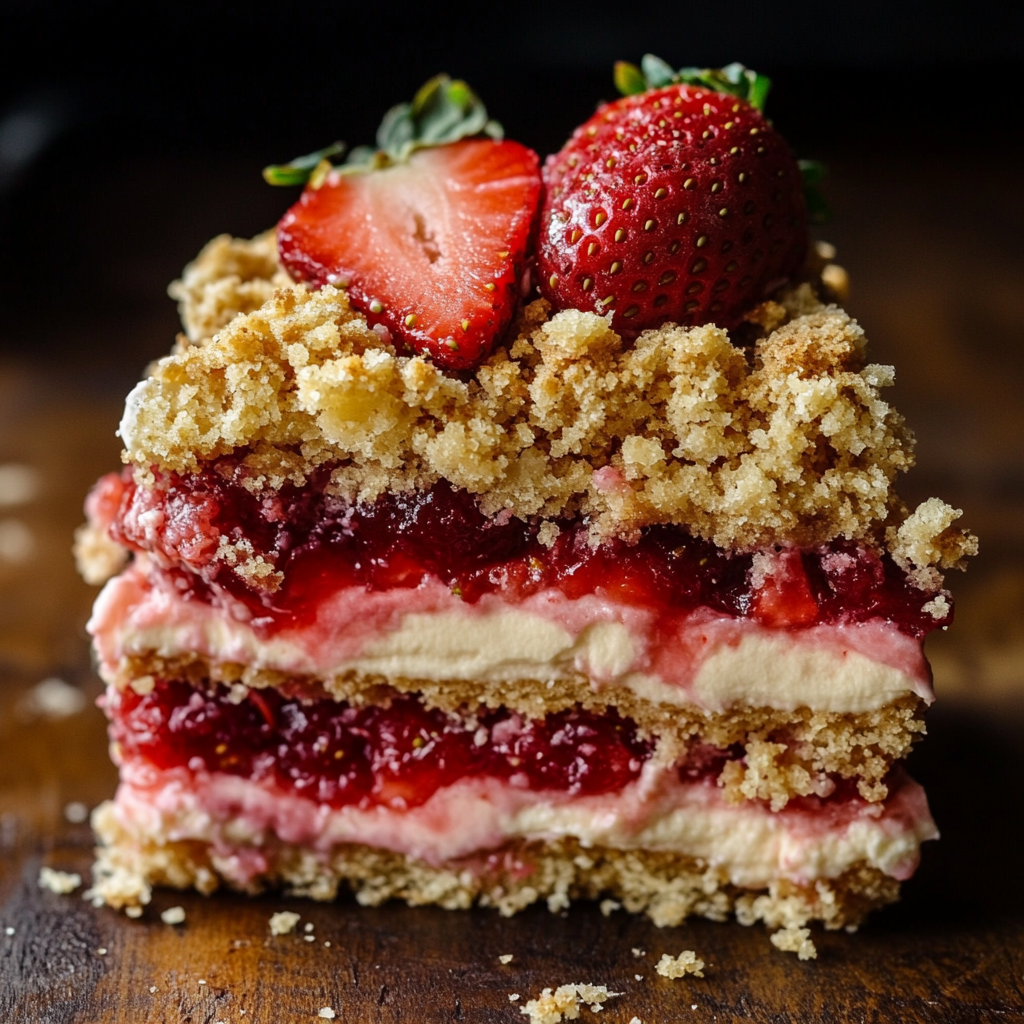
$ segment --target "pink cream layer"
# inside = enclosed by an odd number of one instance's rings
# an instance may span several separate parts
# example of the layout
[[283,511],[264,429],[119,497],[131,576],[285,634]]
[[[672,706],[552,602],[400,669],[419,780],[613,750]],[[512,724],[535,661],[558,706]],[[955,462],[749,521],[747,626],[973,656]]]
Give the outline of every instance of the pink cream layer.
[[438,867],[466,868],[472,860],[516,841],[553,841],[571,836],[586,846],[670,851],[716,867],[732,884],[757,888],[784,877],[804,886],[866,864],[902,881],[916,870],[921,842],[938,836],[922,788],[906,778],[883,805],[870,805],[856,799],[815,803],[774,813],[757,804],[728,805],[715,785],[681,782],[673,772],[648,764],[639,780],[616,793],[576,798],[560,792],[530,792],[493,778],[466,780],[439,791],[424,804],[412,810],[350,806],[337,809],[239,777],[178,769],[162,771],[136,760],[121,765],[122,780],[113,807],[123,827],[141,843],[191,841],[209,844],[218,870],[236,885],[245,886],[269,869],[268,850],[275,841],[306,848],[326,861],[336,847],[353,842],[400,853]]
[[[226,598],[214,604],[183,594],[141,554],[125,572],[108,583],[97,600],[88,628],[93,635],[103,678],[115,685],[125,685],[132,678],[128,659],[157,655],[167,659],[192,652],[210,660],[295,675],[327,678],[354,670],[423,678],[491,678],[495,676],[550,679],[572,671],[586,673],[596,688],[616,684],[659,690],[659,699],[701,704],[695,685],[715,657],[749,650],[764,661],[763,673],[786,670],[775,654],[788,664],[813,652],[826,654],[825,670],[839,672],[856,657],[890,670],[886,683],[931,701],[930,672],[919,641],[881,620],[794,628],[771,628],[750,619],[727,616],[704,607],[671,618],[592,594],[572,600],[558,590],[546,590],[514,603],[498,594],[486,594],[473,605],[462,601],[440,582],[430,579],[418,587],[370,591],[361,586],[343,587],[322,601],[311,623],[283,628],[269,627],[254,619],[245,606]],[[444,643],[456,646],[447,675]],[[801,672],[814,671],[815,663],[803,658]],[[773,643],[770,651],[752,645],[761,640]],[[484,638],[475,650],[473,637]],[[487,664],[490,650],[496,664]]]

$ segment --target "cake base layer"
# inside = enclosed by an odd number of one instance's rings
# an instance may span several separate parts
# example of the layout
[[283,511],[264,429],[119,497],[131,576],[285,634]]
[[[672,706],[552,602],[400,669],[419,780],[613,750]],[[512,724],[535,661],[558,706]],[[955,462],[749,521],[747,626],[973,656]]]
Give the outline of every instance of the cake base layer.
[[611,898],[630,912],[645,912],[658,927],[678,925],[692,915],[723,922],[731,915],[745,925],[762,921],[771,929],[821,921],[828,930],[856,926],[872,910],[897,900],[900,882],[867,865],[855,866],[836,878],[803,885],[783,878],[761,889],[744,889],[729,883],[721,870],[672,852],[584,847],[575,839],[513,843],[473,860],[435,866],[402,854],[355,844],[336,847],[326,859],[306,847],[274,839],[259,849],[267,867],[243,883],[219,872],[211,844],[186,840],[160,842],[135,835],[123,825],[110,801],[94,811],[93,825],[102,843],[94,870],[93,901],[120,909],[148,904],[153,885],[211,893],[223,886],[254,894],[271,888],[324,901],[334,900],[342,888],[352,891],[359,904],[373,906],[395,898],[413,906],[434,904],[448,909],[466,909],[475,904],[495,908],[506,917],[542,900],[552,912],[562,911],[575,899]]

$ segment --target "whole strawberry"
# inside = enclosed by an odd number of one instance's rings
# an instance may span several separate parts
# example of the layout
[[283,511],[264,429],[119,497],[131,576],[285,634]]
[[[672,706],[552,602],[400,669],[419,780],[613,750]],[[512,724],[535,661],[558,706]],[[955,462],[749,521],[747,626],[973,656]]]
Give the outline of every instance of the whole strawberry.
[[544,166],[547,195],[541,213],[538,259],[539,287],[555,307],[612,312],[614,329],[630,335],[669,321],[689,326],[712,322],[732,330],[745,314],[800,267],[808,244],[801,172],[786,143],[760,113],[769,81],[736,64],[717,72],[691,69],[676,72],[649,54],[640,69],[619,63],[615,81],[626,97],[601,107]]
[[334,168],[327,158],[343,150],[340,143],[284,166],[267,168],[263,175],[273,184],[307,184],[304,193],[277,225],[280,260],[293,279],[316,285],[332,284],[345,289],[351,302],[384,339],[428,356],[445,369],[469,369],[481,363],[511,319],[521,295],[521,284],[541,186],[538,155],[519,143],[501,140],[501,127],[488,119],[483,105],[465,83],[438,76],[422,88],[412,102],[389,110],[377,135],[378,148],[354,150],[345,165]]

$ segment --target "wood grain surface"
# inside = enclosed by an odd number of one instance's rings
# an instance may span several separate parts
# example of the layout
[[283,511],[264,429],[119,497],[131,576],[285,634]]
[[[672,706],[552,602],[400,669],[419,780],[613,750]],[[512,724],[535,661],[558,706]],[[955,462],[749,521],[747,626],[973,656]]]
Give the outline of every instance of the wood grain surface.
[[[7,357],[0,362],[0,465],[32,469],[36,493],[0,499],[0,1024],[92,1024],[153,1022],[282,1024],[315,1020],[324,1006],[345,1022],[516,1022],[523,1003],[546,987],[582,981],[621,992],[600,1013],[609,1024],[676,1022],[1024,1021],[1024,443],[1024,273],[1020,169],[1008,166],[963,187],[963,169],[876,162],[834,168],[836,227],[828,232],[855,281],[851,307],[866,326],[876,360],[896,363],[900,380],[893,398],[920,435],[919,466],[903,490],[910,501],[935,493],[965,508],[965,519],[982,536],[983,552],[967,577],[950,580],[960,601],[956,626],[930,643],[940,701],[929,717],[929,738],[912,756],[911,771],[925,785],[944,838],[925,847],[923,865],[899,904],[877,915],[857,934],[814,932],[819,958],[806,964],[773,948],[764,929],[696,922],[661,931],[643,919],[582,904],[559,916],[537,908],[507,920],[490,911],[450,912],[393,905],[365,910],[346,897],[331,906],[270,896],[258,899],[160,892],[138,922],[38,887],[41,865],[88,875],[92,839],[87,825],[66,820],[65,807],[75,801],[92,808],[115,788],[101,714],[90,705],[101,689],[91,667],[83,629],[93,592],[74,575],[68,550],[84,494],[94,477],[118,464],[116,424],[124,391],[140,368],[170,342],[161,277],[139,284],[151,301],[61,325],[20,323],[17,339],[0,334]],[[31,698],[38,683],[55,676],[87,698],[84,708],[63,716],[50,715]],[[708,964],[704,979],[665,980],[653,972],[660,955],[693,948]],[[303,915],[295,934],[271,937],[267,918],[285,908]],[[937,215],[937,198],[956,176],[970,203]],[[207,193],[238,188],[229,167],[202,182]],[[180,904],[187,914],[182,925],[162,924],[159,912]],[[53,331],[65,331],[69,340],[51,345]]]

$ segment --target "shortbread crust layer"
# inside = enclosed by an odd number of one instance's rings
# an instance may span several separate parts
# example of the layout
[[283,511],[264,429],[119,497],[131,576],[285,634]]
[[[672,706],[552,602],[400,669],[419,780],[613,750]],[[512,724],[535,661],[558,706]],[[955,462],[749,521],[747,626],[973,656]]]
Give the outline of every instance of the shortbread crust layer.
[[470,858],[438,864],[375,846],[343,843],[325,852],[270,836],[256,848],[220,849],[199,839],[158,836],[127,823],[115,803],[107,802],[94,812],[93,823],[101,842],[91,896],[117,908],[146,905],[153,887],[194,888],[208,894],[223,886],[251,893],[277,888],[320,900],[335,900],[341,888],[351,890],[362,905],[376,905],[395,898],[413,905],[433,904],[455,910],[478,904],[511,915],[541,900],[553,911],[563,910],[575,899],[613,898],[631,912],[644,912],[659,926],[676,926],[691,915],[722,921],[733,915],[744,925],[761,921],[772,928],[822,921],[827,929],[858,925],[869,911],[898,899],[899,880],[862,860],[833,876],[800,881],[780,876],[764,885],[738,886],[729,881],[727,870],[701,859],[671,851],[586,845],[573,837],[515,842]]

